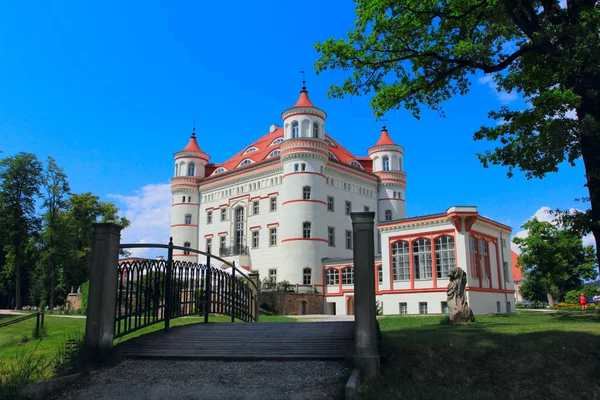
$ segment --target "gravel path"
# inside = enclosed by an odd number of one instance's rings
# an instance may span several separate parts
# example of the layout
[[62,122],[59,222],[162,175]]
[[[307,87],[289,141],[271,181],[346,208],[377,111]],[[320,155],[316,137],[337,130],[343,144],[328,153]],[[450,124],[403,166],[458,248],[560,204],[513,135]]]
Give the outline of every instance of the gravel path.
[[173,361],[127,360],[116,366],[91,375],[86,381],[68,389],[56,397],[62,399],[141,399],[147,400],[182,399],[229,399],[269,400],[291,399],[295,400],[314,399],[332,399],[343,398],[343,389],[350,372],[343,362],[295,361],[277,362],[269,361],[253,362],[209,361]]

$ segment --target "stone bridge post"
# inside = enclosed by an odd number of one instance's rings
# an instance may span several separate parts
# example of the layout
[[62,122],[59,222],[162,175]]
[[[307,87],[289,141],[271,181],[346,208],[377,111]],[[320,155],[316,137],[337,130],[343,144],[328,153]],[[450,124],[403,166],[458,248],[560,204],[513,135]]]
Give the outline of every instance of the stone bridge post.
[[354,365],[360,372],[361,377],[369,378],[379,374],[380,366],[378,351],[375,285],[374,263],[375,257],[374,224],[375,212],[355,212],[351,214],[353,230],[354,285],[355,329],[355,342]]
[[115,321],[118,273],[118,263],[121,226],[113,223],[94,223],[93,228],[93,235],[91,261],[89,268],[89,282],[87,316],[84,344],[86,352],[91,357],[101,356],[104,351],[110,349],[113,345]]

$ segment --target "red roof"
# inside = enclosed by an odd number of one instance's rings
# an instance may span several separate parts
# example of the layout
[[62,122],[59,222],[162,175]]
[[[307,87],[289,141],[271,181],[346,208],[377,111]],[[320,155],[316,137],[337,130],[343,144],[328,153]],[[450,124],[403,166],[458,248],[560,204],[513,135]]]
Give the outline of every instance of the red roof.
[[204,153],[199,146],[197,142],[195,134],[192,134],[190,140],[186,146],[181,152],[191,152]]
[[[284,134],[283,128],[279,128],[272,132],[268,133],[264,135],[256,141],[247,146],[240,152],[224,162],[220,164],[211,164],[207,165],[206,174],[208,176],[218,168],[223,167],[227,171],[249,167],[261,162],[273,160],[279,158],[279,155],[268,157],[270,153],[280,148],[280,143],[272,143],[278,139],[283,139]],[[367,157],[356,157],[327,134],[325,134],[326,139],[330,140],[333,145],[329,145],[329,150],[335,157],[335,159],[347,165],[351,161],[356,160],[362,165],[365,170],[372,171],[372,161]],[[246,158],[253,162],[242,166],[238,165]],[[256,150],[246,153],[247,149],[255,148]]]
[[308,96],[308,93],[305,87],[303,87],[300,93],[300,96],[296,104],[291,108],[306,107],[316,108],[310,100]]
[[381,135],[378,141],[373,147],[381,146],[386,145],[396,145],[393,141],[389,136],[387,128],[384,126],[382,130]]
[[511,250],[512,267],[513,273],[513,281],[521,281],[522,279],[522,271],[519,265],[518,264],[518,254],[515,252]]

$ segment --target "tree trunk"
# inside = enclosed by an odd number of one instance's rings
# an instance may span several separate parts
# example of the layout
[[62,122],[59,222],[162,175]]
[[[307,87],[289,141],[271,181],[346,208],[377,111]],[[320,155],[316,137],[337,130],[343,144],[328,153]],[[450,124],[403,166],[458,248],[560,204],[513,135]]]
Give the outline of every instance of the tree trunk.
[[54,261],[51,256],[50,263],[50,278],[49,299],[49,306],[51,310],[54,308],[55,296],[56,276],[55,275],[55,265]]
[[20,251],[21,251],[19,243],[15,241],[14,247],[15,255],[15,294],[16,304],[15,306],[18,311],[22,308],[21,281],[21,256]]

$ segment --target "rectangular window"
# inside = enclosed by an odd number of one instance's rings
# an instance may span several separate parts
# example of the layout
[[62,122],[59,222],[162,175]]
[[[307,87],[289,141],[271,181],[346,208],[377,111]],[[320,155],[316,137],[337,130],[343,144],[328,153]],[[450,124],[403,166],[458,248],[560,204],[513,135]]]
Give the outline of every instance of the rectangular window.
[[421,238],[412,242],[413,258],[413,262],[415,277],[415,279],[419,280],[432,279],[432,265],[431,242],[429,239]]
[[303,225],[303,237],[304,239],[308,239],[311,238],[311,223],[309,222],[304,222]]
[[508,267],[508,262],[504,261],[506,262],[503,262],[503,270],[504,278],[505,282],[510,282],[510,277]]
[[352,231],[350,230],[346,230],[345,235],[346,249],[352,249]]
[[334,212],[334,197],[330,196],[327,196],[327,210],[331,212]]
[[351,211],[351,203],[350,201],[346,201],[345,204],[345,213],[346,215],[350,215]]
[[191,224],[192,222],[192,218],[191,214],[186,214],[185,217],[185,224]]
[[270,242],[269,240],[270,246],[276,246],[277,244],[277,228],[270,228],[269,232],[270,238]]
[[503,238],[502,241],[502,248],[506,248],[507,242],[506,244],[506,239]]
[[211,253],[212,251],[212,238],[207,238],[206,241],[206,251],[207,253]]
[[271,197],[270,200],[270,211],[273,212],[277,211],[277,198],[275,197]]
[[182,202],[185,203],[186,201],[186,196],[182,196]]
[[299,164],[294,164],[294,171],[297,172],[299,171]]
[[502,312],[501,309],[501,305],[500,301],[497,301],[497,313],[501,313]]
[[393,279],[395,281],[408,281],[410,278],[410,254],[409,243],[405,241],[397,241],[392,247],[392,257]]
[[311,198],[311,187],[309,186],[304,186],[303,189],[303,199],[306,200],[310,200]]
[[268,274],[269,280],[270,280],[275,283],[277,282],[277,270],[275,269],[270,269],[268,270]]
[[419,313],[422,314],[428,314],[428,307],[427,302],[419,302]]
[[392,211],[388,209],[389,210],[385,210],[385,221],[391,221],[392,219]]
[[[184,247],[186,248],[190,248],[191,246],[190,242],[184,242]],[[190,251],[186,249],[186,250],[183,251],[184,256],[185,255],[189,255],[190,253]]]
[[475,237],[471,236],[469,238],[470,247],[471,269],[471,273],[473,278],[479,278],[480,265],[479,264],[480,260],[477,253],[477,240]]
[[188,196],[188,202],[191,202],[192,201],[192,197],[190,196]]
[[368,206],[364,206],[364,210],[365,212],[369,212],[370,211],[370,207]]
[[312,282],[312,277],[311,268],[304,268],[303,271],[303,284],[306,285],[310,285]]
[[207,211],[207,224],[212,224],[212,211]]
[[335,228],[333,227],[328,227],[328,245],[331,247],[335,247]]
[[220,239],[220,249],[222,249],[226,248],[226,236],[221,236]]
[[444,314],[449,314],[450,312],[448,304],[446,301],[442,301],[441,304],[441,312]]
[[449,271],[456,266],[454,247],[454,237],[446,235],[442,235],[435,240],[436,273],[437,278],[447,278]]
[[383,282],[383,269],[381,265],[378,268],[378,280],[379,284],[382,284]]
[[353,285],[353,272],[354,268],[352,267],[347,267],[343,269],[342,270],[342,284],[345,285]]
[[303,163],[301,165],[301,171],[306,171],[306,165],[307,164]]
[[258,215],[259,213],[259,201],[254,201],[253,204],[253,215]]
[[257,230],[258,231],[252,231],[252,247],[254,248],[258,248],[259,246],[259,233],[261,233]]
[[326,285],[332,286],[333,285],[338,285],[339,283],[339,274],[337,269],[330,268],[332,269],[326,269]]
[[402,302],[400,303],[399,304],[399,312],[401,315],[405,315],[408,314],[407,309],[407,303],[403,302]]
[[227,210],[228,209],[225,208],[221,209],[221,221],[225,221],[226,219],[227,214]]

